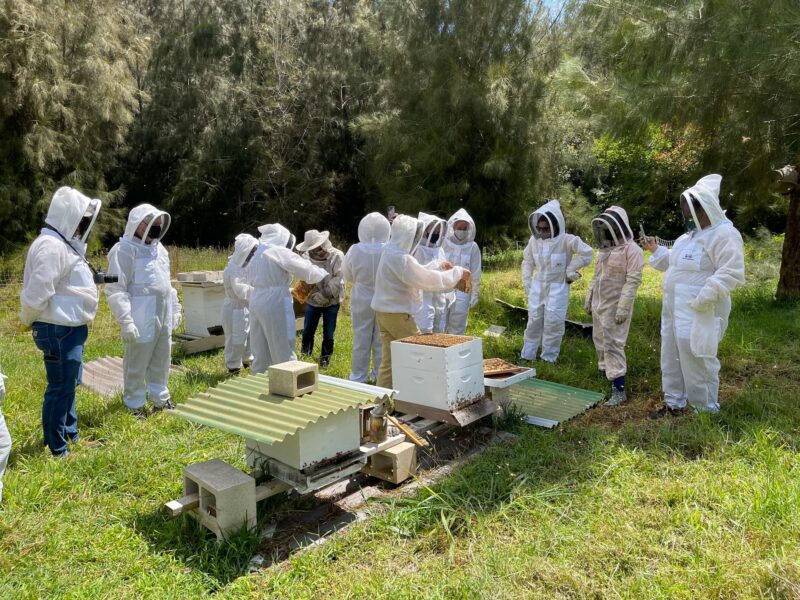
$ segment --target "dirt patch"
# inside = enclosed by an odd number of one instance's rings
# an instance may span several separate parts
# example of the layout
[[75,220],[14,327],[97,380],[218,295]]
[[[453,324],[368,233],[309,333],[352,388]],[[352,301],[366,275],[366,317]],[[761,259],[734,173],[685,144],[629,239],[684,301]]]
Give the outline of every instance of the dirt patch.
[[445,334],[422,334],[405,338],[398,340],[400,342],[434,347],[447,348],[472,341],[477,338],[466,336],[460,336]]

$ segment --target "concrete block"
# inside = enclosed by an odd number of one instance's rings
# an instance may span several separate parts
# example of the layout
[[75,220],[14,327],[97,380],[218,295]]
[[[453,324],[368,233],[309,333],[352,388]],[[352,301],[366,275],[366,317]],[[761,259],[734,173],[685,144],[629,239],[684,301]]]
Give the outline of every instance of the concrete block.
[[240,530],[243,526],[252,530],[257,526],[255,479],[236,468],[218,459],[184,467],[184,495],[199,494],[199,506],[191,512],[203,525],[215,533],[219,541],[224,539],[230,534]]
[[403,442],[369,457],[367,464],[362,470],[366,474],[397,484],[416,474],[417,463],[416,456],[416,446],[410,442]]
[[268,369],[269,383],[269,393],[294,398],[314,391],[318,388],[319,369],[317,364],[304,362],[295,360],[273,365]]

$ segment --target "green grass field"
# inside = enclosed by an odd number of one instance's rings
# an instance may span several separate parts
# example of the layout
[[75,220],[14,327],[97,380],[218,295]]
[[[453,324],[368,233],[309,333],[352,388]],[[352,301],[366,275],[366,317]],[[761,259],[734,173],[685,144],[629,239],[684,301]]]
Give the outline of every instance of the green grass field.
[[[185,516],[171,521],[159,512],[164,501],[179,496],[182,466],[214,457],[245,467],[240,439],[160,414],[139,423],[125,412],[119,396],[108,402],[81,388],[77,400],[82,436],[106,441],[101,449],[76,448],[70,461],[52,460],[40,444],[40,409],[45,380],[41,357],[28,336],[16,329],[16,287],[0,288],[1,360],[9,392],[3,408],[15,441],[0,516],[0,598],[135,598],[260,597],[415,598],[623,597],[632,598],[800,597],[800,306],[779,306],[772,301],[781,240],[762,240],[748,245],[749,284],[735,294],[730,328],[720,350],[722,364],[721,413],[653,422],[645,417],[660,401],[659,347],[660,275],[648,267],[637,301],[629,348],[629,405],[616,411],[599,407],[553,431],[516,425],[517,443],[491,449],[467,467],[410,499],[387,501],[391,507],[322,546],[253,574],[247,565],[259,542],[248,535],[222,546]],[[515,254],[493,258],[469,332],[479,335],[490,323],[509,326],[507,337],[485,341],[485,355],[513,359],[521,344],[522,326],[514,323],[491,300],[497,297],[523,305]],[[596,375],[596,358],[590,340],[566,336],[559,365],[537,365],[541,378],[606,392],[609,384]],[[171,381],[177,403],[227,377],[220,351],[181,359],[186,371]],[[86,359],[122,352],[122,344],[104,301],[86,347]],[[340,319],[335,358],[327,372],[341,377],[348,374],[351,339],[349,318]],[[220,268],[226,260],[223,252],[182,253],[181,269]],[[570,318],[587,319],[581,308],[590,272],[572,288]],[[264,521],[303,505],[276,498],[261,510]],[[4,260],[0,267],[6,275],[19,269],[19,260]]]

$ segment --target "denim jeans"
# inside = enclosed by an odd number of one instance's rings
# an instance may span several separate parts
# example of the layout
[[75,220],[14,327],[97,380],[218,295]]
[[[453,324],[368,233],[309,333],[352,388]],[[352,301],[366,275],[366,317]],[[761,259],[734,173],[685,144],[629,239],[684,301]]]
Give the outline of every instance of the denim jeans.
[[323,338],[321,350],[321,360],[325,359],[329,360],[333,353],[334,347],[334,338],[338,313],[340,305],[338,304],[322,308],[306,305],[301,350],[303,354],[309,355],[313,354],[314,336],[321,316],[323,323]]
[[33,339],[38,349],[43,352],[47,381],[42,410],[42,422],[44,442],[55,456],[62,454],[67,450],[67,440],[75,441],[79,438],[75,405],[76,388],[81,379],[84,344],[88,336],[88,327],[84,325],[75,327],[61,326],[37,321],[32,324]]

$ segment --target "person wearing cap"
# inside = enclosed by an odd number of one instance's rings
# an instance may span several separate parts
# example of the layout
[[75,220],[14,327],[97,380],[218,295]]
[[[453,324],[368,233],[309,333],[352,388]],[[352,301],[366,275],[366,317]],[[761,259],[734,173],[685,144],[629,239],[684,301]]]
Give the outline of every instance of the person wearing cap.
[[223,282],[225,298],[221,312],[221,321],[225,337],[224,358],[228,371],[233,374],[240,372],[244,365],[251,362],[249,339],[250,322],[249,313],[249,301],[253,287],[247,283],[247,267],[258,247],[258,239],[243,232],[235,237],[234,250],[223,272]]
[[79,440],[78,424],[75,406],[76,387],[80,382],[84,345],[88,336],[88,325],[96,316],[99,296],[92,270],[85,257],[87,239],[101,208],[100,200],[89,198],[71,187],[61,187],[53,194],[43,229],[28,250],[24,267],[23,288],[20,297],[21,306],[20,319],[24,325],[31,328],[34,342],[43,355],[47,381],[42,410],[42,422],[44,443],[55,457],[66,457],[69,453],[66,442]]
[[521,356],[522,360],[534,360],[541,346],[541,360],[552,363],[557,361],[565,329],[565,322],[569,300],[569,285],[580,278],[579,270],[590,264],[594,254],[592,248],[579,237],[566,232],[564,217],[558,200],[551,199],[529,216],[528,222],[532,235],[523,253],[522,272],[523,288],[528,294],[528,319]]
[[377,386],[391,388],[392,382],[391,341],[420,333],[413,316],[419,301],[420,291],[437,292],[451,290],[466,280],[470,271],[461,267],[454,267],[448,263],[433,268],[420,264],[413,256],[413,252],[422,239],[425,227],[422,222],[408,215],[398,215],[392,224],[389,242],[383,248],[375,279],[375,291],[371,305],[376,314],[381,337],[382,357],[377,380]]
[[325,270],[327,274],[320,282],[316,283],[306,302],[301,347],[302,354],[309,356],[313,354],[314,337],[321,317],[323,322],[323,335],[320,358],[320,366],[324,368],[329,365],[334,349],[334,341],[338,312],[341,303],[344,299],[345,289],[342,268],[345,254],[333,247],[329,239],[329,232],[312,229],[305,233],[303,242],[297,244],[296,249],[314,265]]
[[599,250],[594,273],[583,308],[591,314],[593,323],[593,340],[598,357],[598,368],[611,383],[611,396],[604,406],[613,407],[626,401],[625,380],[627,369],[625,349],[631,322],[636,294],[642,280],[642,271],[644,267],[644,253],[636,243],[626,212],[621,207],[611,206],[592,221],[593,234]]
[[329,273],[294,252],[295,238],[285,227],[278,223],[261,225],[258,229],[260,233],[259,244],[248,268],[248,283],[254,287],[250,299],[250,342],[253,355],[251,373],[256,374],[266,372],[270,365],[296,360],[295,345],[295,322],[292,297],[289,290],[293,277],[308,284],[320,283]]
[[648,263],[654,268],[664,272],[661,326],[661,355],[662,387],[665,405],[649,416],[653,418],[682,414],[688,403],[697,411],[718,412],[718,400],[720,363],[717,357],[718,345],[725,333],[731,308],[731,292],[745,283],[743,239],[720,206],[719,195],[722,177],[716,173],[704,177],[680,195],[680,205],[688,231],[676,240],[672,249],[657,245],[654,236],[641,240],[643,247],[652,253]]
[[176,290],[171,286],[169,254],[161,242],[170,225],[170,215],[149,204],[141,204],[130,211],[123,237],[111,249],[108,256],[109,265],[108,274],[118,278],[118,282],[106,284],[105,291],[111,311],[120,327],[125,348],[123,362],[124,381],[123,401],[128,410],[138,419],[146,417],[145,404],[148,397],[155,411],[174,408],[168,388],[168,381],[171,353],[172,332],[179,326],[181,319],[181,308]]

